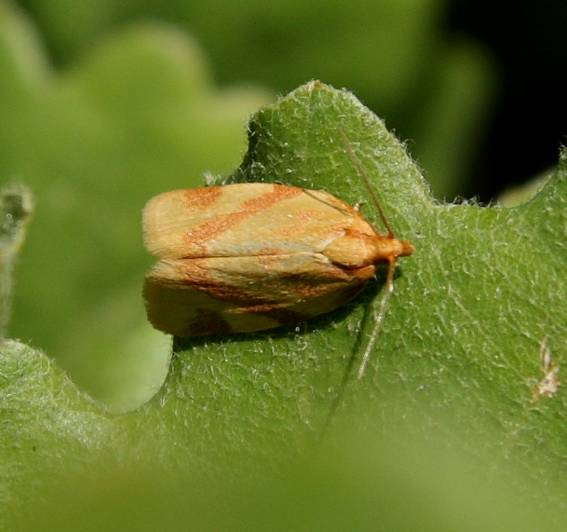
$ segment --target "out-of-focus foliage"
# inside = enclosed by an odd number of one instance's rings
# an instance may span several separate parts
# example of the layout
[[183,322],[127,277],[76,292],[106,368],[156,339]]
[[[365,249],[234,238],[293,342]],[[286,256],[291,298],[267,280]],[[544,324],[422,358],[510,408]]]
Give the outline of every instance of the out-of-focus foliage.
[[125,398],[134,393],[134,404],[150,396],[166,370],[167,339],[152,330],[146,321],[139,293],[143,276],[151,260],[143,247],[141,235],[141,209],[150,196],[170,189],[202,185],[204,171],[224,172],[238,164],[244,152],[247,115],[269,98],[258,90],[233,88],[220,91],[212,85],[199,48],[184,35],[171,28],[156,24],[138,25],[106,39],[64,72],[51,70],[37,34],[27,19],[5,2],[0,3],[0,180],[23,180],[32,190],[37,202],[36,217],[17,268],[17,288],[9,334],[42,347],[54,355],[78,383],[120,407],[128,407]]
[[409,142],[409,151],[417,158],[438,197],[451,197],[467,189],[465,179],[470,179],[467,164],[474,152],[477,137],[487,113],[492,89],[492,74],[486,57],[473,43],[461,41],[459,37],[444,34],[443,25],[449,6],[447,0],[314,0],[309,2],[284,0],[227,2],[223,0],[176,0],[165,2],[153,0],[57,0],[19,0],[36,18],[58,60],[64,64],[74,61],[93,46],[101,36],[117,30],[125,21],[154,19],[170,21],[196,37],[210,56],[215,78],[222,83],[255,82],[284,93],[311,79],[321,79],[335,86],[349,88],[380,116],[387,118],[388,126]]
[[507,207],[511,207],[519,205],[529,200],[541,190],[554,172],[550,171],[538,176],[520,186],[511,188],[504,192],[498,199],[499,203]]
[[26,187],[20,184],[13,184],[0,187],[0,339],[4,336],[6,326],[9,320],[14,260],[24,239],[25,229],[32,212],[32,197]]
[[20,524],[24,531],[145,531],[241,531],[310,532],[318,530],[343,532],[347,530],[365,531],[478,532],[531,532],[542,529],[559,532],[565,520],[550,525],[549,515],[540,515],[528,496],[511,485],[530,481],[514,475],[505,465],[492,463],[501,476],[486,481],[485,466],[454,450],[434,436],[430,442],[414,441],[402,432],[387,435],[368,431],[320,446],[288,462],[284,473],[263,472],[261,476],[241,476],[237,482],[214,479],[184,470],[164,470],[156,465],[109,467],[108,463],[100,463],[98,471],[88,477],[78,474],[65,476],[64,482],[55,482],[49,493]]

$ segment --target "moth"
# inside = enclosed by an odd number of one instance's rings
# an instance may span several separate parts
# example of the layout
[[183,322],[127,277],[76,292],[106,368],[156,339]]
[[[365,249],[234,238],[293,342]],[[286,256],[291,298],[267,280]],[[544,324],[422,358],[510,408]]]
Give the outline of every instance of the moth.
[[[333,310],[354,298],[375,275],[378,263],[387,263],[388,270],[384,294],[359,369],[359,378],[363,374],[385,316],[387,301],[393,290],[394,272],[398,257],[411,255],[415,249],[410,242],[396,238],[365,175],[362,174],[387,230],[385,235],[377,231],[355,208],[322,190],[311,190],[278,184],[262,183],[233,184],[167,192],[150,199],[143,210],[143,227],[145,246],[159,260],[145,277],[144,294],[148,319],[156,329],[178,336],[192,336],[252,332],[298,323]],[[357,172],[363,172],[357,162]]]

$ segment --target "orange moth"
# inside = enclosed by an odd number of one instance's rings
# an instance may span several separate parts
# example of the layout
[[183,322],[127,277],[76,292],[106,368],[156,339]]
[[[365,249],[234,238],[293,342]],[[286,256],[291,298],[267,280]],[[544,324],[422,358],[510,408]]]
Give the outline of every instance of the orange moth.
[[297,323],[334,310],[357,295],[369,280],[375,276],[377,263],[388,263],[388,272],[383,296],[358,373],[361,378],[385,316],[387,301],[393,290],[394,272],[398,257],[412,255],[414,248],[411,243],[396,238],[351,148],[347,144],[347,149],[375,204],[387,231],[386,235],[381,234],[353,207],[324,191],[267,183],[246,183],[166,192],[150,199],[143,211],[144,244],[159,260],[146,276],[144,290],[148,318],[156,329],[178,336],[193,336],[257,331]]

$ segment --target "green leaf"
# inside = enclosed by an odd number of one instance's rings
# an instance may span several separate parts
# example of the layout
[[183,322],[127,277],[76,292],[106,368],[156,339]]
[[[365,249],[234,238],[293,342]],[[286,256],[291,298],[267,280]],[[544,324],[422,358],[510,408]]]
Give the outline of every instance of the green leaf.
[[54,481],[61,475],[66,474],[94,461],[94,453],[110,440],[114,430],[112,421],[90,397],[78,391],[63,371],[42,353],[14,340],[2,340],[0,346],[0,504],[3,509],[0,513],[0,528],[9,516],[7,506],[15,514],[26,513],[26,507],[50,491],[40,481]]

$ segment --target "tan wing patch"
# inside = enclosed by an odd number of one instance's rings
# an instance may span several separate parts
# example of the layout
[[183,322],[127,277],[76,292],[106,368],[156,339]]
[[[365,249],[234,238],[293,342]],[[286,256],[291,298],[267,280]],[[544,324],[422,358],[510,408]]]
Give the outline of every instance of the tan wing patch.
[[320,252],[331,241],[341,236],[355,224],[358,230],[373,234],[373,230],[351,207],[322,191],[304,191],[298,188],[279,185],[256,183],[164,193],[150,200],[144,210],[144,232],[145,242],[150,252],[161,258],[185,258],[258,255],[268,248],[278,253],[307,252]]
[[373,266],[352,271],[345,271],[331,264],[322,256],[310,254],[296,254],[283,256],[261,257],[239,257],[173,260],[161,260],[148,274],[144,291],[149,319],[155,327],[165,332],[181,336],[229,332],[244,332],[272,328],[279,325],[299,322],[314,316],[331,311],[355,296],[374,272]]

